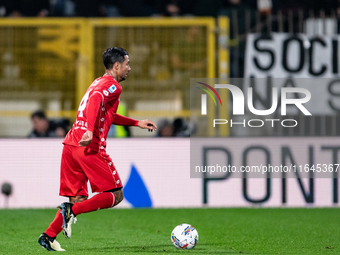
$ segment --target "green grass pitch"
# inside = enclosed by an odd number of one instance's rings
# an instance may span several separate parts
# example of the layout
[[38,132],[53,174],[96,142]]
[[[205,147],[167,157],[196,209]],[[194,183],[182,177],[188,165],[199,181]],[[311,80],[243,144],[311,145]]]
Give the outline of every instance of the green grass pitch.
[[[110,209],[79,215],[77,224],[73,225],[71,239],[65,239],[61,233],[57,239],[68,254],[220,254],[340,254],[340,208],[268,209],[260,209],[226,208],[224,209]],[[37,241],[39,236],[46,228],[55,215],[56,209],[39,210],[35,209],[22,209],[20,210],[0,210],[1,229],[0,234],[0,254],[45,254],[49,252],[40,247]],[[199,238],[197,246],[191,250],[178,250],[171,244],[170,235],[173,228],[180,223],[190,223],[198,230]]]

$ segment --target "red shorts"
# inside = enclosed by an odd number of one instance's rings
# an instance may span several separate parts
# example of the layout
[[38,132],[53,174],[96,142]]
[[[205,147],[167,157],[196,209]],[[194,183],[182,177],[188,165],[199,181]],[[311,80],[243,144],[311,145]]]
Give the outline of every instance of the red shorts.
[[122,183],[118,173],[111,159],[108,155],[106,157],[86,147],[77,147],[69,145],[64,145],[61,162],[60,189],[59,195],[68,197],[73,196],[88,196],[87,185],[87,181],[90,181],[92,192],[102,192],[122,187]]

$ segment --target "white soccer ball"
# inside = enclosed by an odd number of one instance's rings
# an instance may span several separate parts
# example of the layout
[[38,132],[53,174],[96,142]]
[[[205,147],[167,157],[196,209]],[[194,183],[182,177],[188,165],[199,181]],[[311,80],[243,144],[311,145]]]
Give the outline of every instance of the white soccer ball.
[[197,230],[192,226],[188,224],[180,224],[174,228],[171,234],[171,240],[174,246],[179,249],[191,249],[195,247],[198,241],[199,237]]

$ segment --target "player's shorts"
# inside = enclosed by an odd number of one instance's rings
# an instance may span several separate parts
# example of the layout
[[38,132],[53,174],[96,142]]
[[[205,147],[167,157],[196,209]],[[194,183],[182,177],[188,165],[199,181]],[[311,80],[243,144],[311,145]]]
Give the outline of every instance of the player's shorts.
[[68,197],[73,196],[88,196],[87,183],[89,179],[92,191],[93,192],[102,192],[123,187],[118,173],[111,159],[108,155],[104,156],[94,151],[87,147],[77,147],[69,145],[64,145],[61,162],[60,189],[59,195]]

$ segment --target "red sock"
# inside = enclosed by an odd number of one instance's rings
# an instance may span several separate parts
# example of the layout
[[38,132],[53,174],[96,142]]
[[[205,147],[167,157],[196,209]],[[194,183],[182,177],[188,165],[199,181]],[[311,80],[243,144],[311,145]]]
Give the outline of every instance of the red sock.
[[115,194],[114,194],[110,192],[104,192],[96,195],[90,199],[77,203],[74,204],[72,208],[73,213],[76,215],[83,213],[85,213],[102,209],[113,207],[114,204],[116,199]]
[[60,210],[58,210],[58,211],[55,218],[45,232],[48,236],[53,237],[57,236],[62,230],[63,218],[60,212]]

